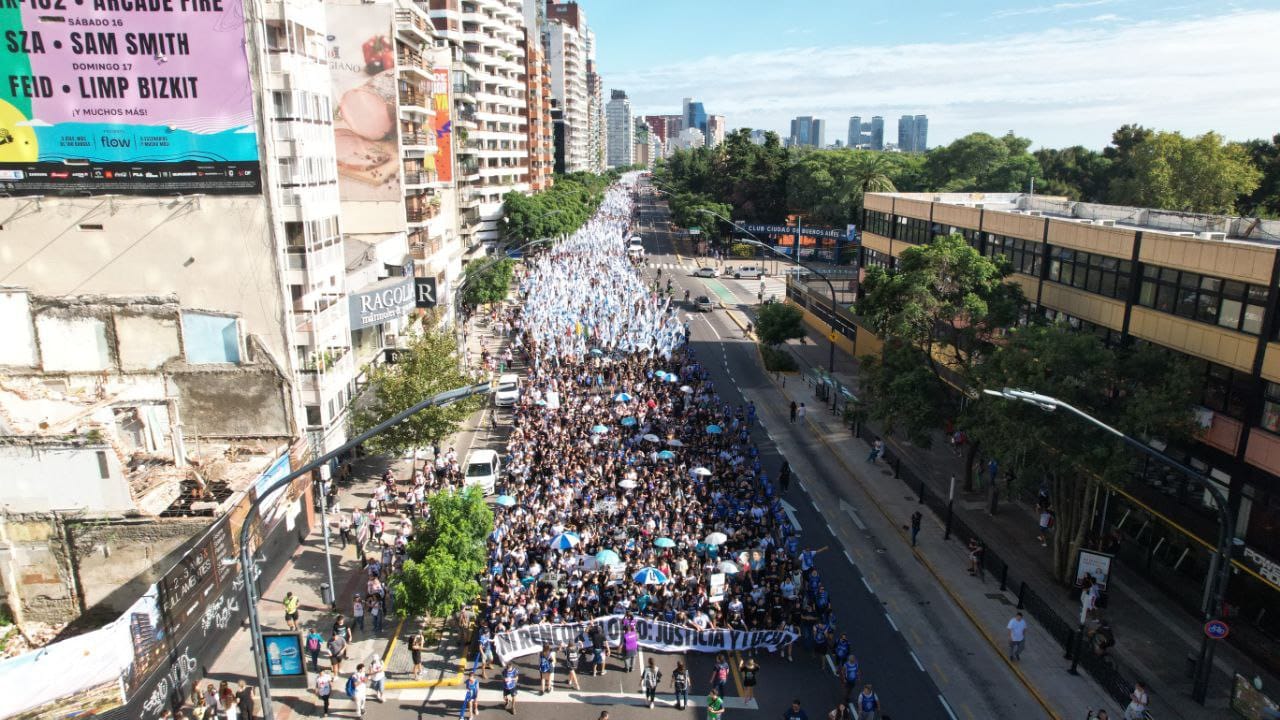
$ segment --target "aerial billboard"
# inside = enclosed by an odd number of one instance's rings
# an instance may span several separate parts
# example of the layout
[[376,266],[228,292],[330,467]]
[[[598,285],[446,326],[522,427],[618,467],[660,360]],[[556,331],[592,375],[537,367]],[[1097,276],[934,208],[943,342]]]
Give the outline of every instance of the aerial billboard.
[[12,194],[90,194],[257,193],[261,186],[256,129],[241,0],[0,0],[0,191]]

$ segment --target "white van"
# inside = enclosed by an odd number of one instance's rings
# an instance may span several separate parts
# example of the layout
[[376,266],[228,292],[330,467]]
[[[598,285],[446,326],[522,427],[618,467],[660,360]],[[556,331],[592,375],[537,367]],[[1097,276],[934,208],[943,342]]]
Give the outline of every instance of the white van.
[[477,486],[481,487],[485,495],[490,495],[495,492],[496,484],[500,471],[500,460],[497,452],[490,449],[474,449],[468,454],[464,467],[464,487]]
[[748,266],[740,266],[734,269],[732,274],[735,279],[752,278],[759,278],[768,274],[764,267]]

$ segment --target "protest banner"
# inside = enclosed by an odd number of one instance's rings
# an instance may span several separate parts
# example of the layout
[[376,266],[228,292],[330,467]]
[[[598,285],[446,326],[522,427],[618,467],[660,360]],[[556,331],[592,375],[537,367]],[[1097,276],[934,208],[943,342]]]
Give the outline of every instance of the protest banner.
[[[697,652],[710,653],[763,648],[771,651],[798,639],[797,634],[779,630],[748,631],[727,629],[713,629],[703,630],[642,618],[633,618],[641,647],[660,652]],[[622,636],[624,615],[608,615],[584,622],[530,625],[511,631],[497,634],[494,638],[495,651],[502,662],[540,652],[544,644],[554,647],[575,642],[594,623],[602,629],[609,643],[617,643]]]

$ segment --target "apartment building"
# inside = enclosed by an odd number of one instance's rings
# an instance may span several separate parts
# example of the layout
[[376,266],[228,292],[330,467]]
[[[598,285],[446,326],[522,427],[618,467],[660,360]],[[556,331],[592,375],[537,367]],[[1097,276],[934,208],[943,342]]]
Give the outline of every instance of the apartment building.
[[708,115],[707,126],[707,143],[709,147],[717,147],[723,143],[726,135],[726,120],[724,115]]
[[[862,223],[862,265],[891,268],[903,250],[939,234],[960,233],[983,254],[1008,258],[1033,312],[1095,334],[1108,343],[1150,343],[1188,361],[1196,373],[1196,417],[1201,433],[1191,446],[1163,448],[1220,484],[1237,520],[1237,535],[1243,546],[1236,554],[1237,573],[1228,592],[1234,611],[1276,630],[1276,624],[1258,613],[1280,598],[1280,485],[1280,222],[1072,202],[1058,198],[1012,194],[945,194],[869,193]],[[1216,516],[1210,497],[1189,480],[1155,467],[1109,496],[1108,521],[1127,533],[1150,525],[1142,553],[1156,551],[1156,563],[1143,559],[1159,580],[1167,572],[1171,592],[1189,589],[1187,607],[1199,607],[1199,585],[1186,579],[1206,570],[1209,549],[1216,544]]]
[[611,90],[611,98],[606,107],[607,139],[607,164],[609,168],[628,166],[635,162],[635,147],[636,138],[630,103],[625,92],[621,90]]
[[547,6],[547,25],[543,34],[547,57],[553,97],[557,103],[563,119],[564,141],[564,156],[556,160],[568,172],[586,171],[590,169],[590,137],[589,130],[590,96],[588,90],[588,59],[586,43],[588,29],[585,14],[576,2],[558,3],[549,2]]
[[455,96],[458,104],[453,114],[454,149],[457,154],[459,224],[465,250],[464,261],[489,251],[499,239],[503,197],[509,192],[530,190],[530,166],[524,0],[430,0],[429,13],[438,37],[453,48]]
[[595,52],[595,34],[588,28],[584,34],[584,46],[587,58],[587,82],[588,104],[587,130],[588,140],[588,172],[603,173],[606,168],[607,136],[603,80],[598,71]]
[[526,54],[526,87],[530,173],[530,190],[536,192],[551,186],[554,171],[555,153],[554,131],[551,114],[553,95],[547,53],[542,41],[546,20],[544,3],[539,0],[524,0],[525,37],[523,46]]

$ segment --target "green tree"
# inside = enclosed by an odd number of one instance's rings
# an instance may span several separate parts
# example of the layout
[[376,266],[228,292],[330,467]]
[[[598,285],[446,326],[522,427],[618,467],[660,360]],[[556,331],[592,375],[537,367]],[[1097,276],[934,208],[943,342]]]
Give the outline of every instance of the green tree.
[[462,298],[464,303],[473,306],[504,301],[509,293],[514,270],[514,261],[508,257],[491,262],[483,261],[466,265],[462,288]]
[[1037,194],[1065,196],[1073,200],[1089,202],[1104,202],[1106,197],[1111,161],[1101,153],[1078,145],[1061,149],[1041,148],[1034,153],[1043,173],[1036,181]]
[[803,313],[798,307],[785,303],[772,302],[761,305],[757,314],[756,331],[757,336],[762,343],[771,347],[779,345],[790,339],[800,338],[806,334],[803,325]]
[[[394,364],[377,365],[369,369],[369,394],[355,402],[351,418],[351,434],[359,434],[434,395],[471,384],[474,380],[463,371],[452,334],[439,328],[428,319],[411,325],[403,337],[403,347]],[[427,408],[366,442],[366,447],[374,453],[397,455],[409,450],[440,442],[455,432],[461,422],[482,403],[479,397],[473,397],[447,406]]]
[[925,171],[931,190],[946,192],[1014,192],[1027,190],[1031,177],[1043,175],[1038,163],[1027,151],[1031,141],[1016,136],[1011,132],[999,138],[980,132],[962,137],[945,146],[935,148],[926,154]]
[[868,192],[891,191],[895,189],[891,176],[894,165],[888,153],[859,150],[813,150],[797,155],[789,170],[787,185],[789,208],[806,216],[807,221],[817,225],[840,226],[859,221],[864,195]]
[[1259,139],[1251,140],[1240,144],[1242,149],[1250,159],[1255,168],[1262,173],[1261,181],[1256,189],[1238,199],[1236,205],[1241,214],[1274,218],[1280,217],[1280,134],[1275,134],[1270,141]]
[[485,567],[485,541],[493,525],[493,517],[478,486],[461,492],[449,491],[438,493],[429,499],[430,511],[428,519],[417,522],[414,539],[406,550],[406,559],[401,572],[392,578],[390,585],[399,617],[428,615],[443,617],[450,615],[478,596],[482,590],[478,580]]
[[1116,155],[1116,174],[1110,184],[1108,198],[1111,203],[1157,208],[1174,211],[1219,214],[1234,214],[1237,198],[1252,194],[1260,184],[1262,175],[1241,145],[1225,143],[1221,135],[1211,132],[1189,139],[1176,132],[1155,132]]
[[[886,340],[886,354],[864,388],[869,411],[889,427],[902,429],[912,441],[926,447],[931,443],[929,432],[938,426],[938,419],[958,416],[959,404],[954,394],[938,391],[946,384],[959,388],[967,387],[974,368],[992,351],[998,331],[1015,323],[1024,300],[1020,286],[1006,280],[1010,272],[1007,263],[982,256],[958,234],[937,237],[929,244],[907,248],[901,255],[898,270],[890,273],[881,268],[869,268],[864,282],[865,296],[857,305],[870,330]],[[910,366],[909,359],[920,359],[933,382],[899,383],[894,376]],[[937,409],[936,416],[921,412],[920,408],[931,405]]]
[[920,447],[929,447],[932,443],[932,435],[946,420],[945,411],[951,404],[947,388],[930,369],[928,359],[920,349],[897,340],[889,340],[884,346],[881,355],[867,355],[860,358],[861,410],[865,417],[882,423],[886,433],[893,434],[901,433],[908,441]]
[[[1095,336],[1056,323],[1014,329],[973,375],[974,388],[1018,388],[1056,397],[1133,436],[1178,442],[1189,438],[1192,427],[1191,375],[1184,364],[1151,347],[1109,349]],[[1070,580],[1075,554],[1085,540],[1095,500],[1103,482],[1122,483],[1135,467],[1136,456],[1118,441],[1067,412],[1047,412],[1028,404],[983,396],[968,405],[961,421],[970,437],[989,456],[1000,458],[1004,468],[1013,470],[1021,487],[1033,488],[1046,483],[1057,520],[1051,552],[1055,574],[1064,582]]]

